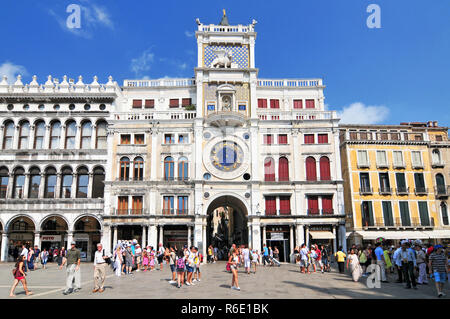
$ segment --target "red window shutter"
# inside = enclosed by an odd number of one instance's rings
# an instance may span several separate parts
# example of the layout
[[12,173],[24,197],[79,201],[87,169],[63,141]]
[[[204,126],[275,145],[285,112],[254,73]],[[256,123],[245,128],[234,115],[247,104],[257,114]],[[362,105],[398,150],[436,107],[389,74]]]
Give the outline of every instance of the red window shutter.
[[291,214],[290,203],[290,196],[280,196],[280,215],[289,215]]
[[307,144],[314,144],[314,134],[305,134],[304,137],[304,143]]
[[272,145],[273,143],[273,135],[269,134],[265,134],[267,135],[264,135],[264,144]]
[[182,106],[187,106],[192,104],[191,102],[191,98],[183,98],[182,101]]
[[271,99],[270,102],[270,108],[279,108],[279,100],[277,99]]
[[317,180],[316,169],[316,162],[314,158],[312,157],[308,157],[306,160],[306,177],[307,181],[315,181]]
[[309,214],[317,214],[319,213],[318,208],[318,196],[308,196],[308,206]]
[[303,108],[303,104],[302,102],[304,101],[300,100],[294,100],[294,109],[301,109]]
[[146,99],[145,102],[145,108],[154,108],[154,99]]
[[310,99],[306,100],[306,108],[315,108],[315,101],[313,99]]
[[328,158],[329,157],[323,156],[320,159],[320,180],[329,180],[331,179],[330,172],[330,162]]
[[276,197],[272,196],[267,196],[265,197],[266,205],[266,215],[276,215]]
[[324,144],[328,143],[328,134],[318,134],[318,143],[320,144]]
[[135,108],[142,108],[142,100],[133,100],[132,107]]
[[179,99],[170,99],[170,102],[169,107],[179,107]]
[[332,200],[332,196],[322,196],[322,210],[324,214],[332,214],[333,212]]
[[265,177],[265,181],[273,181],[275,180],[275,176],[274,161],[272,158],[266,158],[264,164]]
[[287,158],[283,157],[282,156],[279,160],[279,181],[288,181],[289,179],[289,167]]
[[287,135],[285,134],[279,134],[278,137],[278,144],[287,144]]
[[258,108],[267,108],[267,99],[258,99]]

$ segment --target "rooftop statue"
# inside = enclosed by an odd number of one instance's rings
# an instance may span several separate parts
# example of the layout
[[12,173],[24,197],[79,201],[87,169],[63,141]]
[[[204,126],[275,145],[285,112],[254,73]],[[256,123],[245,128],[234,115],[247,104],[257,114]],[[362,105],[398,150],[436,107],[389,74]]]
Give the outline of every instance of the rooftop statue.
[[228,26],[230,25],[228,19],[226,15],[226,12],[224,8],[223,10],[223,16],[221,22],[220,21],[219,25],[224,26]]

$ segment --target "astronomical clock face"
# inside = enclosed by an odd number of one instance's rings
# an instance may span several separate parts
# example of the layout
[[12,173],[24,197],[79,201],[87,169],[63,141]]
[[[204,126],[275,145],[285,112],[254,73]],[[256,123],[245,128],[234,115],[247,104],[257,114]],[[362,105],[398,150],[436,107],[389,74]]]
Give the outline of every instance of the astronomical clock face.
[[242,175],[249,168],[249,158],[247,145],[241,140],[232,135],[227,137],[218,137],[214,138],[207,143],[203,151],[203,162],[207,170],[217,178],[227,180],[236,178]]
[[210,159],[213,166],[217,169],[221,171],[228,172],[234,171],[240,167],[243,161],[244,154],[241,147],[237,143],[229,141],[224,141],[216,144],[212,147],[210,154]]

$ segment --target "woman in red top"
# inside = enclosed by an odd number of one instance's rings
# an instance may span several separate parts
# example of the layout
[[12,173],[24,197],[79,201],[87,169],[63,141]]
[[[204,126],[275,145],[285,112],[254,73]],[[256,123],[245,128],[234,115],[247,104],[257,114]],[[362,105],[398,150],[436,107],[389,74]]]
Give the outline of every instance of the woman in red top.
[[15,268],[13,271],[14,278],[14,282],[10,292],[10,297],[15,297],[14,291],[17,286],[19,282],[21,282],[26,293],[26,295],[30,295],[33,293],[32,292],[28,290],[26,281],[25,277],[26,275],[23,270],[24,266],[25,258],[25,256],[19,256],[16,263]]

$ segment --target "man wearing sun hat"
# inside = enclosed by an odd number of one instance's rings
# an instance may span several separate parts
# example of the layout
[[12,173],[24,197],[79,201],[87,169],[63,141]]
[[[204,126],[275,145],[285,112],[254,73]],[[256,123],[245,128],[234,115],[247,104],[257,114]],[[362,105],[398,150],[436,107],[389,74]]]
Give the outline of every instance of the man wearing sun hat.
[[447,278],[448,259],[446,255],[445,257],[443,246],[441,245],[435,245],[434,249],[429,258],[429,272],[430,274],[434,273],[435,282],[438,295],[439,298],[447,295],[443,292],[443,288]]

